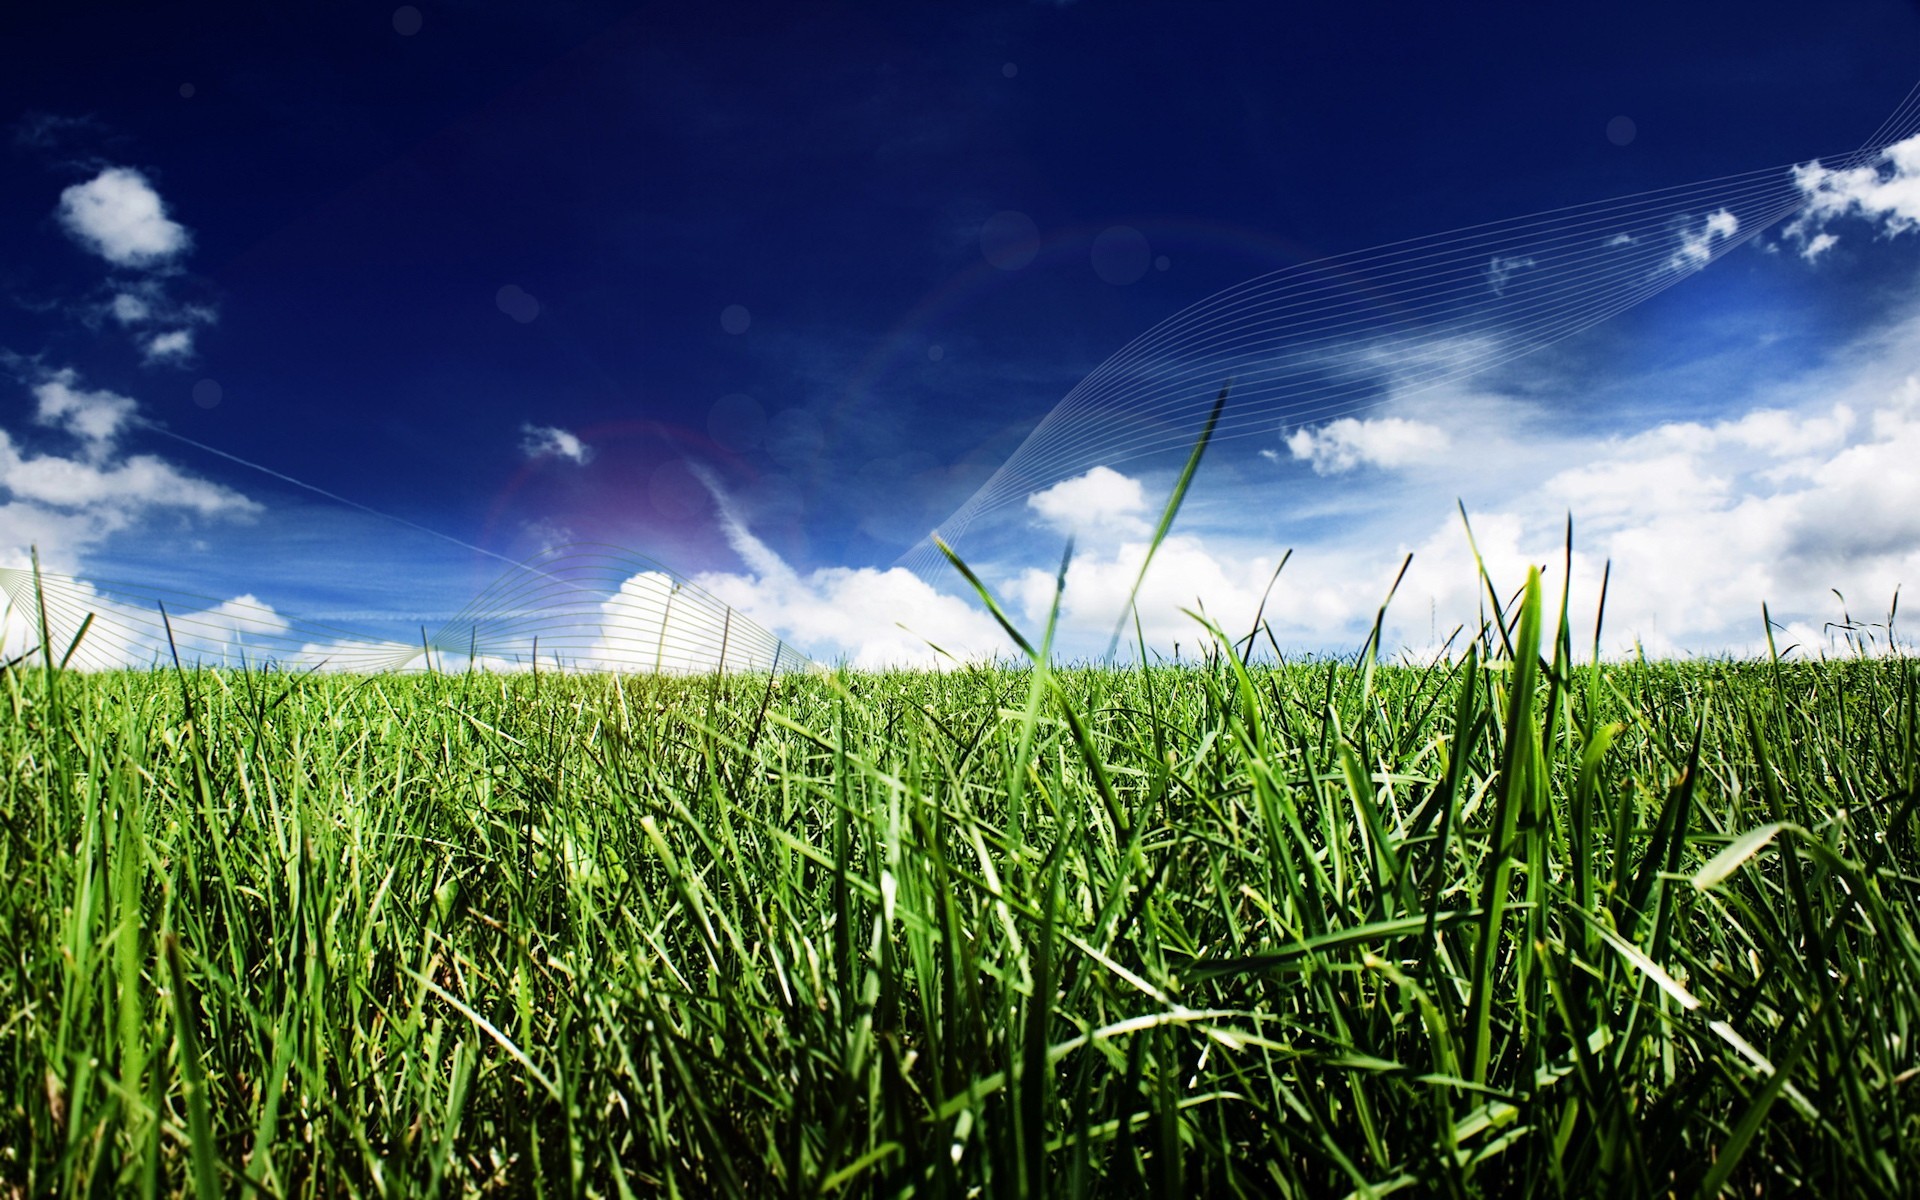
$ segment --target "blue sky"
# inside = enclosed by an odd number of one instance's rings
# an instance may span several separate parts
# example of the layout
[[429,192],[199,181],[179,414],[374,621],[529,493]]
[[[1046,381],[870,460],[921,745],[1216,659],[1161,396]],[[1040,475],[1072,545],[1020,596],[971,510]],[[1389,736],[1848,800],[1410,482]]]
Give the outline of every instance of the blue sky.
[[[569,538],[613,542],[669,563],[823,658],[913,658],[928,641],[992,652],[997,635],[937,571],[916,582],[892,564],[990,477],[1050,409],[1117,350],[1186,307],[1266,272],[1521,215],[1750,172],[1837,159],[1868,139],[1920,78],[1920,8],[1910,4],[1613,6],[1603,13],[1511,4],[1380,12],[1363,5],[1077,4],[45,6],[0,16],[0,116],[12,133],[0,193],[0,555],[33,544],[66,570],[263,602],[286,614],[452,610],[501,571],[491,554],[517,559]],[[1418,392],[1386,374],[1344,425],[1248,406],[1238,439],[1217,446],[1147,597],[1150,638],[1170,650],[1195,602],[1233,622],[1250,613],[1282,550],[1297,552],[1275,593],[1276,631],[1291,648],[1344,646],[1365,626],[1405,552],[1420,565],[1396,606],[1402,643],[1421,646],[1475,603],[1454,501],[1483,516],[1484,549],[1508,575],[1554,551],[1571,510],[1588,591],[1604,559],[1616,560],[1616,637],[1670,653],[1752,648],[1764,599],[1809,638],[1834,616],[1830,587],[1874,613],[1920,561],[1920,530],[1901,521],[1915,259],[1896,192],[1881,191],[1789,236],[1744,225],[1740,244],[1605,322],[1487,371]],[[1102,644],[1179,453],[1108,462],[1095,446],[1069,464],[1078,488],[1013,502],[961,545],[1029,620],[1042,611],[1065,533],[1081,538],[1067,610],[1079,648]],[[173,437],[146,423],[407,522],[385,521]],[[1707,222],[1711,188],[1664,216]],[[1422,333],[1436,353],[1451,345],[1444,322]]]

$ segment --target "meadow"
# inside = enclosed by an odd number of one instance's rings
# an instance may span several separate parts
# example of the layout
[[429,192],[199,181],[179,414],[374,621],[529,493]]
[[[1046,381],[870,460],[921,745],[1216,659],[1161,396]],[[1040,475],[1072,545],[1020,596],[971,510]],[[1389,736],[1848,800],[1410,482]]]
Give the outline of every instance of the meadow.
[[83,674],[18,663],[0,678],[0,1171],[14,1195],[537,1196],[1251,1195],[1905,1195],[1920,1176],[1920,673],[1898,653],[1806,660],[1599,663],[1541,600],[1539,582],[1463,650],[1431,664],[1253,660],[1223,633],[1201,663],[1057,668],[1034,661],[937,673],[663,677],[588,674],[306,674],[189,669]]

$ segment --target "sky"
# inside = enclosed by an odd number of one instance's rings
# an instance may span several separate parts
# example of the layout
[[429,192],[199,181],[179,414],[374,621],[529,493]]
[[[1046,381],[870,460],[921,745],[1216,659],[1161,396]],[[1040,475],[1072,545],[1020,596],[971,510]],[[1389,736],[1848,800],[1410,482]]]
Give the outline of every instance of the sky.
[[[1194,653],[1200,610],[1239,635],[1260,611],[1283,653],[1352,651],[1411,553],[1388,627],[1396,651],[1432,653],[1483,599],[1460,509],[1502,591],[1540,563],[1558,586],[1573,521],[1572,606],[1590,617],[1608,569],[1607,653],[1750,654],[1764,647],[1763,602],[1799,653],[1832,652],[1835,621],[1883,622],[1900,586],[1920,581],[1920,237],[1920,122],[1901,106],[1920,77],[1920,7],[1910,3],[1428,6],[1015,1],[960,4],[12,5],[0,23],[0,567],[37,552],[50,568],[338,623],[452,614],[517,561],[577,541],[617,545],[663,564],[821,662],[924,663],[1008,653],[1009,642],[924,540],[938,526],[1026,629],[1044,624],[1069,536],[1061,645],[1069,656],[1101,653],[1138,575],[1154,522],[1213,395],[1235,373],[1221,433],[1138,596],[1150,651]],[[1519,217],[1594,213],[1573,242]],[[998,505],[972,522],[949,522],[985,486]],[[1228,359],[1207,349],[1253,329]]]

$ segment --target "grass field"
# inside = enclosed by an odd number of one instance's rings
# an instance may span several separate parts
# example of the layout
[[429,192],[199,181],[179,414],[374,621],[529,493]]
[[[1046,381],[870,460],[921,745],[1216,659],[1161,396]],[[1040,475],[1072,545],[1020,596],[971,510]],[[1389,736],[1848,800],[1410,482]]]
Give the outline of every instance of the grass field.
[[1920,1172],[1920,677],[1912,660],[1592,665],[1534,592],[1509,626],[1433,667],[1314,662],[1244,667],[1230,651],[1184,667],[676,679],[533,675],[60,674],[22,666],[0,678],[0,1175],[17,1195],[1161,1195],[1910,1195]]

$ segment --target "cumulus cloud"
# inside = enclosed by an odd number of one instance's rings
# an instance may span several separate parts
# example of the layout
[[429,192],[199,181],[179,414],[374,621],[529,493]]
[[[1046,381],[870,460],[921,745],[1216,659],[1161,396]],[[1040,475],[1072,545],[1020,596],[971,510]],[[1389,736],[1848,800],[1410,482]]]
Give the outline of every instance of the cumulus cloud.
[[[1202,629],[1188,612],[1203,612],[1236,636],[1246,633],[1279,557],[1273,549],[1245,554],[1245,548],[1196,536],[1176,534],[1162,542],[1135,600],[1147,644],[1168,653],[1176,641],[1194,647],[1203,641]],[[1069,566],[1056,639],[1071,656],[1097,654],[1127,612],[1125,606],[1150,545],[1147,540],[1137,538],[1105,551],[1077,554]],[[1056,572],[1032,567],[1006,584],[1007,598],[1033,629],[1041,629],[1053,604]],[[1124,625],[1129,637],[1134,629],[1130,619]]]
[[1669,267],[1676,270],[1693,270],[1705,265],[1711,258],[1718,243],[1731,238],[1739,231],[1740,223],[1737,216],[1728,209],[1722,208],[1709,215],[1696,225],[1690,221],[1683,222],[1677,234],[1679,246],[1669,260]]
[[164,460],[148,455],[136,455],[110,463],[22,453],[5,431],[0,429],[0,485],[16,499],[57,508],[89,511],[109,520],[113,529],[123,527],[133,515],[155,508],[185,509],[206,517],[254,514],[260,506],[223,486],[188,475]]
[[[71,655],[70,666],[83,670],[142,668],[170,662],[176,654],[184,664],[258,668],[271,664],[285,671],[312,669],[375,671],[421,668],[421,647],[374,638],[313,640],[316,628],[296,623],[251,593],[197,606],[183,597],[170,597],[164,619],[152,598],[120,587],[103,588],[87,580],[44,569],[37,580],[24,560],[10,561],[0,556],[0,661],[34,651],[40,643],[38,595],[45,595],[48,640],[57,656]],[[517,664],[487,660],[475,664],[487,670],[512,670]]]
[[[42,571],[37,590],[46,598],[47,639],[59,657],[71,653],[70,666],[83,670],[142,668],[171,655],[166,630],[151,603],[136,603],[128,595],[104,595],[93,583]],[[202,609],[183,609],[176,603],[168,613],[174,641],[183,662],[238,665],[243,660],[259,663],[261,656],[248,650],[289,630],[289,621],[249,593]],[[36,581],[25,562],[0,562],[0,661],[33,651],[40,643]],[[79,627],[90,618],[84,638]]]
[[524,423],[521,429],[521,451],[528,458],[557,457],[582,466],[590,460],[594,451],[575,434],[562,428]]
[[32,386],[35,423],[71,437],[76,445],[71,453],[37,453],[21,444],[11,432],[0,428],[0,560],[21,559],[28,545],[39,544],[58,562],[73,568],[81,555],[106,537],[156,513],[171,512],[205,518],[250,518],[261,506],[236,491],[192,475],[161,458],[146,454],[125,455],[119,446],[123,433],[138,418],[136,401],[108,390],[88,390],[71,369],[47,374]]
[[1829,169],[1817,159],[1793,168],[1793,180],[1807,202],[1802,212],[1785,230],[1785,236],[1800,243],[1802,256],[1811,262],[1837,243],[1838,237],[1824,229],[1830,222],[1853,215],[1877,226],[1888,237],[1920,228],[1920,134],[1885,148],[1872,162],[1851,168]]
[[160,267],[185,251],[191,242],[187,229],[168,216],[162,199],[142,173],[130,168],[109,167],[88,182],[67,187],[61,194],[58,215],[63,225],[78,242],[118,267]]
[[697,471],[714,494],[725,535],[747,568],[743,573],[711,572],[697,576],[693,582],[747,618],[822,662],[844,661],[859,670],[898,667],[941,668],[1005,655],[1016,650],[989,615],[964,599],[942,592],[905,568],[824,568],[804,573],[795,570],[749,531],[728,497],[711,478]]
[[36,421],[42,425],[61,428],[84,442],[89,458],[101,458],[112,449],[113,443],[135,412],[137,405],[132,399],[106,390],[89,391],[78,386],[76,373],[68,368],[49,375],[33,388],[37,404]]
[[1141,482],[1102,465],[1028,496],[1026,503],[1044,524],[1062,533],[1077,534],[1140,534],[1148,528],[1144,519],[1146,500]]
[[210,304],[178,302],[167,293],[175,263],[191,246],[190,232],[167,214],[165,204],[145,176],[132,168],[108,167],[87,182],[67,187],[61,194],[57,211],[61,223],[71,237],[113,266],[144,271],[138,278],[116,271],[109,300],[89,302],[85,319],[92,326],[105,316],[132,333],[146,364],[182,365],[192,359],[195,347],[194,327],[214,322],[218,314]]
[[1394,469],[1434,462],[1446,451],[1451,441],[1445,431],[1432,424],[1400,417],[1366,419],[1342,418],[1318,427],[1296,429],[1285,441],[1292,458],[1309,463],[1316,474],[1327,475],[1349,472],[1363,465]]
[[[1176,641],[1193,648],[1204,635],[1181,610],[1205,608],[1233,637],[1246,634],[1281,550],[1295,550],[1264,611],[1282,649],[1350,651],[1360,645],[1404,554],[1414,560],[1387,616],[1387,648],[1417,655],[1431,652],[1457,624],[1476,629],[1487,603],[1454,500],[1466,496],[1480,552],[1503,595],[1520,586],[1530,565],[1544,566],[1557,594],[1566,517],[1575,520],[1572,602],[1577,640],[1591,627],[1605,564],[1612,562],[1603,645],[1608,654],[1764,654],[1763,602],[1782,625],[1778,644],[1799,643],[1801,653],[1840,651],[1823,625],[1842,616],[1835,588],[1859,611],[1886,612],[1897,590],[1920,576],[1920,396],[1920,313],[1905,323],[1856,343],[1827,365],[1767,385],[1717,419],[1664,421],[1606,437],[1557,422],[1533,400],[1483,393],[1408,406],[1403,421],[1435,431],[1417,442],[1469,445],[1501,471],[1461,476],[1422,471],[1347,480],[1337,468],[1363,460],[1358,423],[1307,431],[1288,449],[1335,470],[1300,497],[1291,536],[1258,542],[1246,538],[1243,519],[1202,494],[1157,556],[1140,594],[1141,621],[1150,646],[1165,655]],[[1147,551],[1144,537],[1076,555],[1067,579],[1061,640],[1069,655],[1101,652]],[[1053,571],[1040,565],[986,576],[1035,629],[1052,601]]]

